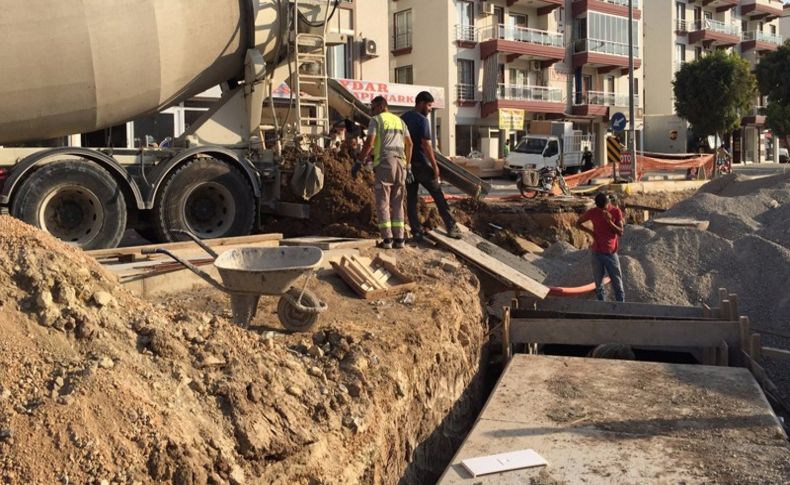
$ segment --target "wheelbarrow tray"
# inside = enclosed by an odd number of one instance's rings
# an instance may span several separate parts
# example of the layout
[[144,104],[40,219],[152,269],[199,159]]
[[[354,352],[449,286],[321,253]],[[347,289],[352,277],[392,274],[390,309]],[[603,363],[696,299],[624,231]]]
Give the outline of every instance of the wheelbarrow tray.
[[323,251],[315,247],[278,247],[276,248],[239,248],[230,250],[219,255],[214,262],[224,286],[231,292],[240,293],[274,295],[283,295],[300,276],[320,265],[323,257]]

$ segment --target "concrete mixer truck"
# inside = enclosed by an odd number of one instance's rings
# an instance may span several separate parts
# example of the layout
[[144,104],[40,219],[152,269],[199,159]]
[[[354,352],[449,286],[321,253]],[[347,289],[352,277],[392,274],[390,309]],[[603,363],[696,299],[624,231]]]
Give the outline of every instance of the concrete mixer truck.
[[[184,228],[202,238],[246,235],[259,228],[264,213],[307,218],[307,204],[282,202],[280,192],[284,177],[282,142],[301,148],[319,143],[329,130],[330,107],[345,117],[365,119],[367,108],[327,77],[326,46],[343,41],[325,30],[340,0],[67,0],[12,0],[4,2],[0,19],[0,209],[83,249],[115,247],[129,227],[156,241],[173,241]],[[26,142],[101,129],[157,112],[218,85],[223,95],[181,136],[160,146],[134,148],[30,147]],[[443,160],[446,177],[468,192],[480,193],[482,181]],[[287,82],[293,97],[286,119],[279,119],[272,103],[265,102],[282,82]]]

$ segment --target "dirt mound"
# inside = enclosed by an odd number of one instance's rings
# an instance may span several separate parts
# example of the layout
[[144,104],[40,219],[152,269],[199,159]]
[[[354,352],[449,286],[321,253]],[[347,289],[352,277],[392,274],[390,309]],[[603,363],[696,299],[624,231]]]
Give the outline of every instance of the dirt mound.
[[[742,179],[735,176],[727,176],[709,183],[698,194],[667,211],[664,216],[704,219],[711,222],[708,232],[685,228],[664,228],[647,223],[645,227],[627,225],[620,252],[625,278],[625,291],[627,300],[668,304],[695,305],[701,302],[714,303],[718,288],[724,287],[738,295],[740,312],[751,317],[753,328],[763,333],[763,344],[790,349],[790,323],[790,246],[788,242],[788,218],[790,212],[790,176],[780,176],[757,179]],[[574,251],[562,246],[545,254],[556,258],[537,262],[549,275],[549,284],[566,285],[579,284],[580,275],[584,275],[588,283],[591,279],[587,251]],[[783,382],[786,395],[790,395],[790,374],[773,363],[772,376],[778,384]]]
[[[433,478],[462,436],[478,405],[474,398],[484,336],[476,279],[464,269],[453,275],[430,262],[440,254],[414,253],[402,268],[420,281],[408,321],[402,320],[404,304],[390,301],[375,305],[349,297],[344,285],[332,275],[316,282],[318,296],[333,303],[336,308],[313,335],[285,335],[260,326],[274,323],[275,300],[264,302],[250,331],[229,323],[226,297],[216,292],[157,305],[138,300],[123,289],[89,257],[13,219],[0,216],[0,347],[0,480],[4,483],[153,483],[390,483],[403,477],[415,483]],[[445,415],[451,407],[461,411],[459,416]]]

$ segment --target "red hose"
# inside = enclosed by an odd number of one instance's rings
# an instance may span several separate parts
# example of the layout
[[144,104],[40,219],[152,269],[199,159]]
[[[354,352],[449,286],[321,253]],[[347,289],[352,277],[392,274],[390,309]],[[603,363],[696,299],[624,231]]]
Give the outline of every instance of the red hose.
[[[553,296],[566,297],[582,295],[590,292],[595,291],[595,283],[589,283],[589,284],[577,287],[550,287],[549,296]],[[603,281],[604,285],[609,284],[611,279],[609,277],[605,277]]]

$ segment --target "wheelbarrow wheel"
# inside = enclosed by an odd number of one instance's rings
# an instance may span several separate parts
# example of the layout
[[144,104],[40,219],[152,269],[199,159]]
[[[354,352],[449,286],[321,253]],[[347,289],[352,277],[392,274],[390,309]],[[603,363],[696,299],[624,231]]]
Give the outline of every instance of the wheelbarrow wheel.
[[[290,288],[283,297],[279,299],[277,310],[278,317],[281,323],[287,330],[297,332],[303,332],[308,330],[313,327],[318,320],[319,315],[318,312],[305,312],[300,310],[292,304],[290,300],[298,301],[302,290],[295,288]],[[305,290],[301,299],[301,303],[304,307],[320,309],[321,303],[317,296],[309,290]]]

